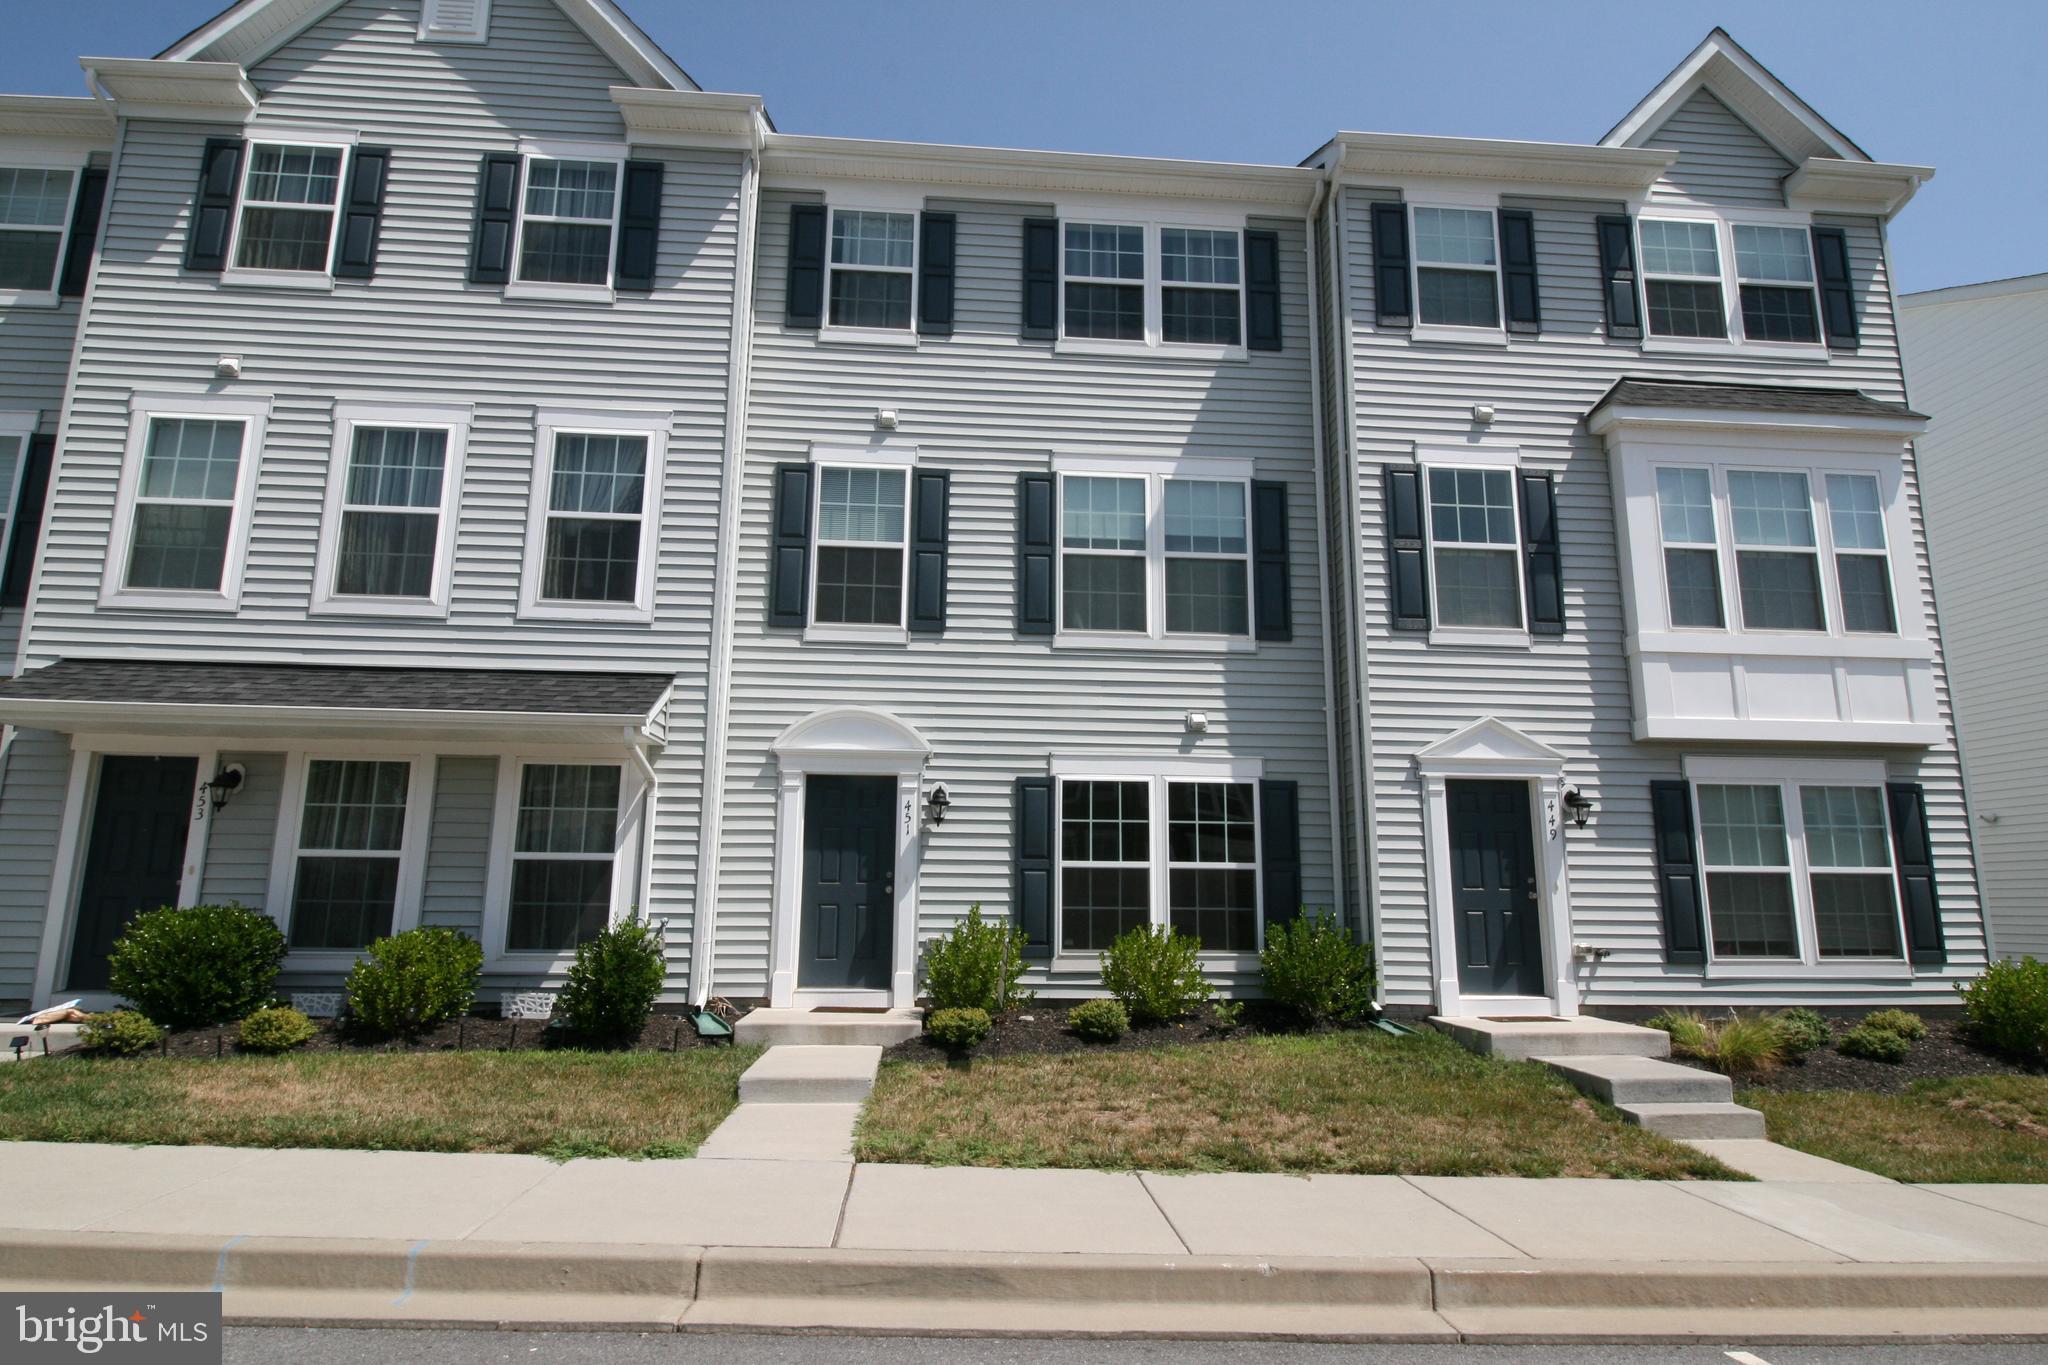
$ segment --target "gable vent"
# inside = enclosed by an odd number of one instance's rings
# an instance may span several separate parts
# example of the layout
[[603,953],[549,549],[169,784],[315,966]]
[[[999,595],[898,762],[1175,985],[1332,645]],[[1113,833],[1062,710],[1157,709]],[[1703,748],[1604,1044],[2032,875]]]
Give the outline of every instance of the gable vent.
[[421,0],[422,13],[419,37],[423,41],[480,43],[486,41],[488,33],[490,0]]

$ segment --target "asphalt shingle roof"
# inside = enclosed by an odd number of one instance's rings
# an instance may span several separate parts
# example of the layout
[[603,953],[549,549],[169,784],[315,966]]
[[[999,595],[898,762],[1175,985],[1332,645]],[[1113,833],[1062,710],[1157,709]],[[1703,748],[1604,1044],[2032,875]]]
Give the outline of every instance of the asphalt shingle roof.
[[1925,418],[1903,405],[1877,401],[1855,389],[1728,384],[1711,382],[1626,377],[1618,381],[1592,410],[1613,406],[1680,408],[1827,416]]

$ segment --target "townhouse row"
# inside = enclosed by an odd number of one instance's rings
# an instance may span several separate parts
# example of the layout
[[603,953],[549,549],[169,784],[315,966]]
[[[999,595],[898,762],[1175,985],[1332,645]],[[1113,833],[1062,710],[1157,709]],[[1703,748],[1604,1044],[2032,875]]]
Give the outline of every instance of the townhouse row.
[[704,92],[607,0],[246,0],[152,60],[86,58],[95,100],[8,99],[0,138],[1,438],[10,476],[0,626],[18,641],[18,677],[0,685],[0,1000],[103,994],[107,946],[140,905],[235,899],[281,921],[292,987],[329,990],[368,940],[422,922],[478,934],[495,991],[548,990],[588,934],[635,909],[663,927],[673,1000],[857,1006],[911,1002],[921,946],[977,905],[1024,928],[1041,992],[1098,990],[1098,951],[1142,923],[1194,933],[1219,986],[1252,990],[1266,928],[1308,908],[1335,914],[1377,947],[1389,1008],[1461,1013],[1946,996],[1986,955],[1918,506],[1886,259],[1885,223],[1931,172],[1872,161],[1719,30],[1595,145],[1341,133],[1298,166],[1256,166],[848,140],[776,132],[758,98]]

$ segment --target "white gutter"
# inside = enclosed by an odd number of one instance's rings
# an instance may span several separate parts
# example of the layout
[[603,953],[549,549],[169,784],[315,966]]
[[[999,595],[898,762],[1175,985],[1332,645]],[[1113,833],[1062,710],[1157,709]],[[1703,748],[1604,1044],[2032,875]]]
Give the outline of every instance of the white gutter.
[[[1343,795],[1336,729],[1338,701],[1330,625],[1331,590],[1328,547],[1327,478],[1321,363],[1321,282],[1319,278],[1316,219],[1330,186],[1329,178],[1319,178],[1306,217],[1307,275],[1309,283],[1310,367],[1318,587],[1325,683],[1322,707],[1332,827],[1341,816]],[[1339,840],[1333,860],[1333,909],[1338,924],[1348,924],[1346,903]]]
[[740,198],[725,430],[725,457],[721,488],[718,547],[713,598],[713,640],[706,685],[705,748],[698,836],[696,890],[692,899],[691,950],[688,978],[688,1003],[701,1007],[711,998],[714,972],[715,929],[721,869],[722,808],[726,771],[728,714],[743,481],[745,476],[758,201],[764,124],[758,114],[753,124],[753,146],[744,156]]

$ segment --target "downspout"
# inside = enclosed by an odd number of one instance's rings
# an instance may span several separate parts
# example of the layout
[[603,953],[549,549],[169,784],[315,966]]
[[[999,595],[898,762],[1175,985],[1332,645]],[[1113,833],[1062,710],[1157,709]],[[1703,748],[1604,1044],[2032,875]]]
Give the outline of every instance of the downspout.
[[[1317,267],[1316,222],[1329,185],[1327,177],[1317,182],[1307,212],[1307,271],[1309,283],[1310,365],[1316,530],[1319,610],[1323,626],[1321,646],[1325,679],[1322,713],[1326,740],[1326,757],[1333,829],[1342,814],[1341,774],[1336,733],[1337,700],[1335,666],[1329,632],[1331,598],[1328,548],[1327,475],[1322,384],[1321,285]],[[1343,877],[1340,871],[1333,878],[1333,909],[1338,924],[1348,923]],[[1342,842],[1337,841],[1337,855],[1341,860]]]
[[758,201],[764,131],[759,110],[751,124],[751,145],[744,158],[740,192],[722,479],[713,601],[713,641],[706,686],[704,769],[697,854],[697,880],[692,902],[692,937],[688,1002],[700,1008],[712,997],[727,745],[727,736],[738,556],[741,548],[741,507],[746,458]]

